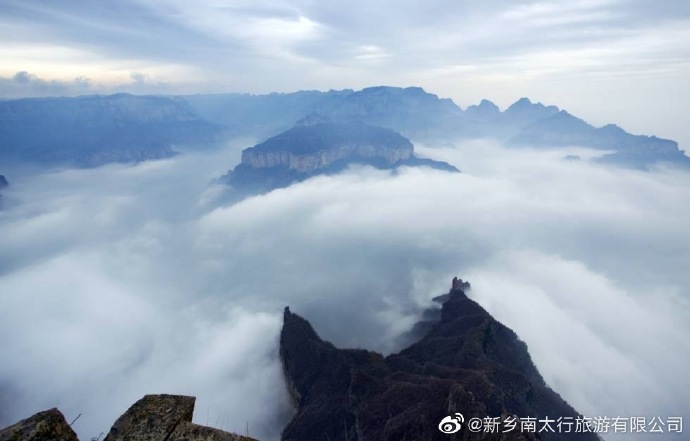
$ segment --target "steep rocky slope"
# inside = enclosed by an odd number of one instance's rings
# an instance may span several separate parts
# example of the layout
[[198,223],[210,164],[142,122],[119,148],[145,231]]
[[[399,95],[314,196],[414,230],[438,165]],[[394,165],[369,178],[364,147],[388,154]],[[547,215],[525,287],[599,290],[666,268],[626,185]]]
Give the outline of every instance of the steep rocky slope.
[[[510,440],[598,440],[595,433],[566,433],[519,431],[506,432],[510,418],[554,419],[565,419],[574,425],[579,414],[557,394],[548,387],[532,362],[525,344],[509,329],[494,319],[479,305],[465,295],[468,285],[457,280],[448,294],[438,299],[443,302],[439,320],[431,324],[429,330],[421,340],[399,353],[384,357],[376,353],[359,349],[339,349],[322,340],[306,320],[286,308],[280,342],[280,351],[289,388],[297,413],[283,432],[283,440],[399,441],[404,440]],[[502,423],[494,433],[475,433],[464,423],[455,434],[444,434],[439,429],[439,422],[457,412],[462,414],[466,423],[472,418],[496,417]]]

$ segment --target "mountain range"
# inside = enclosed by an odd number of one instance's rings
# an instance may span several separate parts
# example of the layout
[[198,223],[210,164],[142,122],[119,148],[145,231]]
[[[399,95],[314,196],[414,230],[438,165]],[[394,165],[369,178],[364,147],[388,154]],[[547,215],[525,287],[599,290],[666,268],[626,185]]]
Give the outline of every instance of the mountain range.
[[[464,110],[449,99],[440,98],[417,87],[403,88],[380,86],[355,91],[349,90],[323,92],[305,91],[286,94],[254,95],[196,95],[184,97],[205,119],[228,126],[233,133],[249,136],[272,136],[290,128],[298,117],[313,113],[330,117],[334,121],[352,122],[356,121],[392,129],[414,141],[434,145],[466,139],[486,138],[493,139],[512,147],[557,148],[571,146],[586,147],[605,150],[599,160],[606,163],[643,169],[659,162],[669,162],[683,166],[690,166],[690,160],[674,141],[651,136],[633,135],[614,125],[596,128],[556,106],[534,103],[527,98],[521,98],[503,111],[490,101],[485,100]],[[229,110],[235,120],[228,119]],[[252,104],[243,107],[237,103]]]
[[235,137],[249,137],[266,140],[292,128],[296,122],[312,114],[322,115],[335,123],[359,123],[391,129],[416,142],[423,142],[431,146],[465,139],[490,138],[514,147],[530,146],[539,148],[575,146],[603,149],[601,162],[644,169],[658,162],[668,162],[685,166],[690,165],[690,160],[674,141],[651,136],[633,135],[614,125],[596,128],[556,106],[539,104],[523,97],[503,111],[486,99],[464,110],[449,99],[440,98],[417,87],[402,88],[380,86],[358,90],[304,91],[263,95],[223,94],[175,96],[138,96],[123,94],[69,98],[39,98],[0,101],[0,159],[83,166],[96,166],[111,162],[134,162],[173,156],[178,146],[201,148]]

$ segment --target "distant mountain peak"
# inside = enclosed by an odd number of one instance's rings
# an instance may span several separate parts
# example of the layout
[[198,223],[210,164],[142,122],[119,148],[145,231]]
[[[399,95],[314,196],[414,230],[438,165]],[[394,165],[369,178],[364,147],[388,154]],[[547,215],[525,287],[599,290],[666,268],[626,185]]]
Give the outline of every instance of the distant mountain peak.
[[491,120],[497,118],[501,112],[498,106],[492,102],[486,99],[482,99],[478,105],[472,105],[468,107],[465,111],[465,115],[470,118],[476,120]]
[[495,104],[491,101],[487,99],[482,99],[479,104],[478,107],[483,108],[490,108],[500,110],[496,104]]
[[550,105],[546,106],[540,102],[533,103],[528,97],[523,97],[511,105],[507,108],[505,113],[511,113],[529,111],[541,111],[548,110],[549,112],[556,113],[560,110],[557,106]]
[[516,107],[525,106],[529,106],[533,104],[531,100],[530,99],[526,97],[523,97],[521,98],[511,105],[511,107],[515,106]]

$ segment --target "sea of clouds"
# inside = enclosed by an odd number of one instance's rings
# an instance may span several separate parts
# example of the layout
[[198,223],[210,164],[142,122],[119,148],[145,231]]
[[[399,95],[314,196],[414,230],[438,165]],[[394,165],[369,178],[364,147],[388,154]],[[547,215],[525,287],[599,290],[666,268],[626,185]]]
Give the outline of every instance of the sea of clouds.
[[83,441],[107,431],[118,416],[146,393],[173,393],[197,396],[195,422],[275,441],[292,414],[278,355],[278,341],[284,305],[310,320],[321,336],[340,346],[361,347],[388,353],[400,349],[400,337],[413,325],[432,297],[447,292],[453,275],[472,282],[471,296],[524,340],[546,381],[581,413],[593,416],[690,416],[690,284],[690,172],[667,168],[643,172],[562,159],[568,153],[588,154],[587,150],[560,151],[512,150],[484,141],[443,148],[417,147],[421,153],[459,166],[461,175],[419,168],[392,173],[357,166],[338,176],[323,176],[232,205],[223,204],[225,188],[211,182],[238,161],[238,146],[211,153],[189,153],[166,160],[83,170],[0,170],[10,182],[0,220],[0,427],[56,405],[69,420]]

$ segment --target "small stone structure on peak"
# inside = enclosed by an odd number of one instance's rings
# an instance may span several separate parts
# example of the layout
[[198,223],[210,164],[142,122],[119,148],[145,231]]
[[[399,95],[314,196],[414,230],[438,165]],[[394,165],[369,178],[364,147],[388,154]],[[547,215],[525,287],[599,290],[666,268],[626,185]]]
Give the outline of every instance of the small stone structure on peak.
[[459,278],[458,277],[454,277],[452,281],[452,283],[451,292],[458,291],[464,291],[470,289],[471,287],[470,283]]

